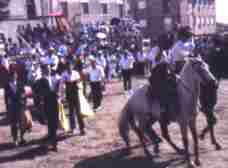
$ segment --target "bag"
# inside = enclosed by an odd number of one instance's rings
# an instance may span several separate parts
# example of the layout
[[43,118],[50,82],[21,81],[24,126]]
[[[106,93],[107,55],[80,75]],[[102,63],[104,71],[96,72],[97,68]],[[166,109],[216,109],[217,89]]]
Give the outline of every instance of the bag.
[[68,132],[70,129],[69,123],[65,113],[64,106],[62,103],[59,103],[58,107],[59,105],[59,119],[60,127],[66,132]]
[[22,127],[22,132],[30,131],[32,129],[33,123],[32,116],[30,111],[26,109],[26,110],[23,111],[21,116],[22,118],[21,117]]

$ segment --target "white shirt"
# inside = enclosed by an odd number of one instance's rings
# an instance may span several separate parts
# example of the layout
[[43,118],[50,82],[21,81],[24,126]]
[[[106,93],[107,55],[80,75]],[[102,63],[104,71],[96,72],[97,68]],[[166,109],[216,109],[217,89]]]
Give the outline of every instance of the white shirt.
[[181,41],[177,41],[174,45],[172,49],[171,50],[171,63],[174,63],[178,61],[183,61],[189,56],[190,52],[188,48],[189,47],[187,47],[184,45],[186,44]]
[[90,67],[88,71],[89,75],[89,78],[90,82],[98,82],[102,81],[105,76],[104,70],[103,67],[102,67],[98,65],[97,64],[95,69],[91,67]]
[[39,67],[35,70],[34,74],[35,78],[35,80],[38,80],[42,78],[42,71],[40,67]]
[[119,63],[119,64],[122,70],[124,70],[133,69],[134,59],[135,58],[131,55],[126,56],[128,57],[122,56]]
[[149,53],[148,52],[147,58],[150,62],[154,62],[156,57],[158,54],[160,50],[161,49],[157,46],[154,46]]
[[102,57],[98,57],[96,60],[96,63],[104,68],[106,67],[107,63],[105,58],[103,57],[105,56],[100,56]]
[[71,73],[70,73],[66,71],[63,73],[63,77],[65,81],[76,81],[80,80],[80,75],[77,71],[73,70],[72,71]]
[[3,58],[2,61],[2,63],[7,70],[9,70],[9,66],[10,66],[8,58]]
[[54,54],[50,57],[53,59],[54,65],[53,69],[56,70],[57,70],[59,62],[59,59],[57,55]]
[[143,53],[139,52],[137,54],[137,58],[139,62],[144,62],[146,57],[146,53],[144,51]]

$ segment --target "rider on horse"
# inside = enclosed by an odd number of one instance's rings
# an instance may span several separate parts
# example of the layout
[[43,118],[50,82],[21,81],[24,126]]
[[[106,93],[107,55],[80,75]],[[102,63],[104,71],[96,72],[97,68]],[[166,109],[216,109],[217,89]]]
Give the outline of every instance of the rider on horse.
[[164,115],[163,119],[167,122],[170,120],[171,115],[170,111],[178,113],[178,107],[179,109],[178,102],[178,96],[176,87],[177,87],[177,78],[176,74],[179,74],[185,62],[185,58],[189,56],[189,48],[186,47],[185,44],[190,37],[191,37],[191,33],[189,32],[187,28],[183,28],[178,32],[178,36],[179,40],[176,42],[171,50],[171,59],[168,59],[166,55],[162,52],[163,48],[161,44],[160,47],[159,45],[160,51],[155,57],[154,62],[156,65],[151,71],[151,75],[149,79],[150,84],[151,88],[151,93],[152,99],[158,99],[160,102],[161,107],[164,109],[164,113],[161,114]]

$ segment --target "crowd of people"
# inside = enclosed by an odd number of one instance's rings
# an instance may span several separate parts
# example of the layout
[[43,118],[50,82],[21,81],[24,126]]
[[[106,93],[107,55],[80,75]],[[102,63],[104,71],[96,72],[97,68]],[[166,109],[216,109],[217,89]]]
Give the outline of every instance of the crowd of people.
[[[25,111],[31,110],[31,106],[35,106],[39,114],[47,120],[48,130],[48,138],[52,150],[57,151],[57,132],[59,120],[59,104],[67,104],[69,111],[69,134],[76,134],[76,121],[77,121],[81,135],[86,135],[85,124],[83,118],[82,111],[85,105],[81,103],[81,97],[92,99],[93,111],[98,112],[102,107],[103,92],[105,91],[105,85],[115,77],[123,79],[123,90],[125,94],[132,95],[132,74],[135,70],[145,74],[145,67],[149,67],[149,69],[157,69],[154,67],[163,62],[168,63],[175,72],[179,73],[185,61],[185,58],[192,54],[195,47],[191,34],[185,29],[179,31],[177,39],[173,36],[163,36],[153,41],[152,46],[148,52],[144,53],[142,49],[142,37],[139,27],[135,26],[133,21],[118,21],[118,24],[109,25],[102,23],[81,26],[80,35],[72,32],[66,32],[62,31],[56,27],[50,27],[46,24],[33,27],[31,25],[23,26],[18,26],[18,43],[14,43],[12,39],[6,39],[3,35],[0,42],[5,48],[0,52],[1,58],[1,64],[0,69],[1,77],[1,86],[5,91],[5,97],[6,107],[11,125],[11,131],[13,139],[15,145],[22,144],[26,142],[23,135],[27,129],[24,125],[20,116]],[[159,94],[162,89],[156,81],[161,81],[154,76],[150,81],[153,86],[158,88]],[[88,83],[90,87],[89,94],[87,87]],[[28,99],[32,97],[34,102]],[[17,137],[20,132],[20,138]]]
[[[125,92],[131,90],[131,72],[135,60],[133,55],[139,51],[139,47],[140,33],[137,27],[134,27],[132,22],[118,21],[119,23],[115,25],[107,25],[103,23],[99,23],[94,25],[90,24],[81,26],[80,35],[70,32],[66,32],[56,27],[50,27],[45,24],[41,25],[39,24],[33,27],[29,24],[25,26],[19,25],[17,32],[17,43],[10,39],[6,39],[2,34],[1,41],[2,46],[1,54],[1,77],[2,75],[1,86],[5,92],[5,100],[7,112],[11,125],[11,131],[14,143],[16,145],[25,143],[24,134],[28,127],[23,128],[24,124],[21,116],[24,112],[35,110],[39,115],[41,122],[47,122],[48,128],[48,138],[51,148],[56,151],[57,147],[56,133],[59,123],[59,104],[67,105],[69,112],[69,129],[67,133],[72,134],[76,134],[76,116],[81,136],[85,134],[85,125],[82,114],[82,110],[85,110],[85,104],[81,104],[82,99],[88,98],[92,100],[92,108],[94,112],[99,111],[102,107],[103,92],[105,91],[105,84],[113,79],[113,77],[118,77],[123,74]],[[90,89],[86,88],[89,84]],[[88,107],[88,100],[86,104]]]

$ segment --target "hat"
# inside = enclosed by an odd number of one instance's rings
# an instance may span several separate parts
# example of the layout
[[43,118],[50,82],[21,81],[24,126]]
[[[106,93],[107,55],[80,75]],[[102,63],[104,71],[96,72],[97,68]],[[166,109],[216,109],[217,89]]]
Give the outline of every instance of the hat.
[[90,55],[89,58],[90,61],[96,61],[95,57],[92,55]]

